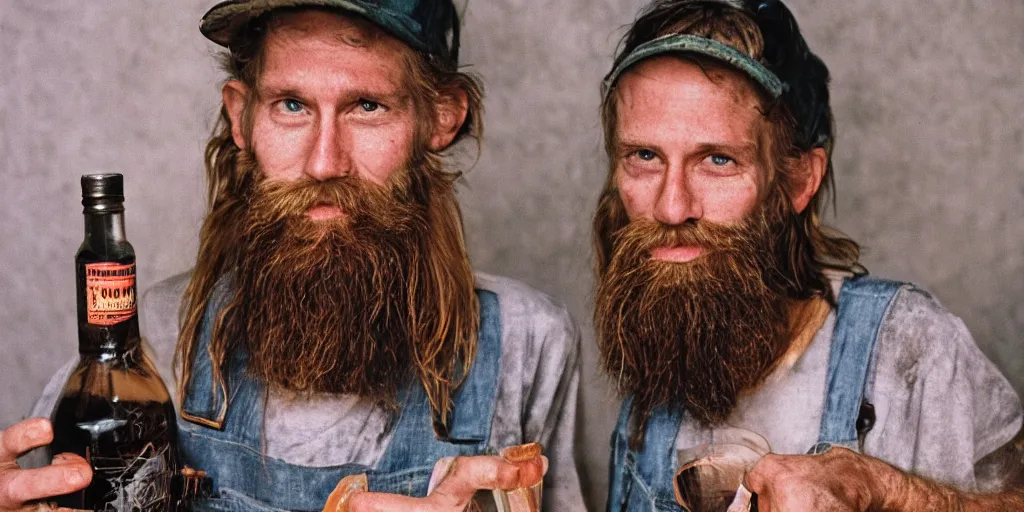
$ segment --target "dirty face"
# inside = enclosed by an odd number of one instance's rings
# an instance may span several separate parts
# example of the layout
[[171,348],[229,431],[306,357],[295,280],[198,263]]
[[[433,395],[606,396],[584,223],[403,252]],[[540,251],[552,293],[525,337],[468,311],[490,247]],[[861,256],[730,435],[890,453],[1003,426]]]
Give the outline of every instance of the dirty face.
[[[704,71],[696,63],[667,55],[642,62],[623,76],[617,87],[617,114],[614,181],[630,221],[645,219],[671,227],[706,222],[722,225],[735,225],[752,212],[763,194],[765,173],[758,157],[756,130],[763,121],[758,97],[749,82],[736,74],[723,70]],[[706,253],[700,245],[657,247],[650,252],[653,259],[686,263]]]

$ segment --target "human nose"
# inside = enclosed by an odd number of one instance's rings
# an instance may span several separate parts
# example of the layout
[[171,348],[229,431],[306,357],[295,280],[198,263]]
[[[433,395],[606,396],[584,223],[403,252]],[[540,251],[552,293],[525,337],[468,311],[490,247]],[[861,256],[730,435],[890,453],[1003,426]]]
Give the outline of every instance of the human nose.
[[699,199],[683,170],[670,171],[666,173],[654,207],[654,219],[666,225],[679,225],[692,220],[699,220],[702,216],[702,207]]
[[307,159],[304,173],[315,180],[321,181],[347,175],[352,171],[348,154],[344,128],[338,120],[330,116],[325,116],[318,125],[318,129],[314,135],[313,147]]

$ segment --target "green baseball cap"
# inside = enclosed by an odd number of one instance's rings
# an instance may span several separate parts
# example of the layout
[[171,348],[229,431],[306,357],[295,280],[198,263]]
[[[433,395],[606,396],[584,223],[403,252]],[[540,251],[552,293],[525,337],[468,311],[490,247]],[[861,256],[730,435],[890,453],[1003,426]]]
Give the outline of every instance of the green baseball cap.
[[758,62],[729,46],[712,39],[688,34],[671,34],[647,42],[638,46],[618,62],[614,69],[608,74],[603,83],[605,96],[623,72],[640,61],[666,53],[688,52],[700,54],[728,64],[740,70],[757,82],[775,99],[781,96],[786,86],[774,73]]
[[439,58],[449,68],[457,67],[459,44],[459,17],[452,0],[227,0],[216,5],[205,14],[200,23],[200,30],[205,37],[222,46],[231,48],[234,41],[251,21],[276,9],[306,7],[338,9],[356,14],[366,18],[417,51]]
[[796,144],[804,150],[828,146],[834,141],[833,120],[829,99],[829,71],[823,61],[810,50],[793,15],[781,0],[656,0],[652,6],[679,13],[686,9],[707,11],[712,14],[733,10],[745,11],[756,24],[764,41],[764,51],[760,59],[753,59],[732,47],[715,40],[694,34],[676,33],[621,47],[612,69],[602,82],[602,96],[606,100],[618,81],[625,72],[643,60],[670,53],[687,53],[701,55],[731,66],[749,77],[773,99],[786,105],[797,123]]

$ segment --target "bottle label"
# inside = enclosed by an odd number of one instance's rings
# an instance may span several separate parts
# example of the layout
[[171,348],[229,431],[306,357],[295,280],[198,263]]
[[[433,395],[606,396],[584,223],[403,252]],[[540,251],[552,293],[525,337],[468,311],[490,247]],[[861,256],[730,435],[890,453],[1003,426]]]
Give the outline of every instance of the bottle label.
[[85,264],[87,299],[87,323],[94,325],[110,326],[124,321],[136,314],[136,301],[135,264],[122,264],[108,262]]

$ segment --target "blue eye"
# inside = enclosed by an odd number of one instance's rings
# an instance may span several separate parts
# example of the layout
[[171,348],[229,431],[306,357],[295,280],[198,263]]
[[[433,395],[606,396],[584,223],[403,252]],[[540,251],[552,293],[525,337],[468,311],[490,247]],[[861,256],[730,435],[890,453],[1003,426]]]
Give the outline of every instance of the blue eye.
[[652,151],[648,149],[641,149],[636,152],[636,155],[640,160],[649,161],[653,160],[657,155]]
[[717,154],[715,155],[711,155],[710,158],[712,163],[717,166],[723,166],[729,164],[734,160],[726,156]]
[[359,106],[366,112],[373,112],[379,109],[380,104],[372,101],[366,100],[359,100]]
[[302,112],[303,108],[302,103],[296,100],[292,99],[283,100],[282,104],[287,112],[292,113],[297,113]]

